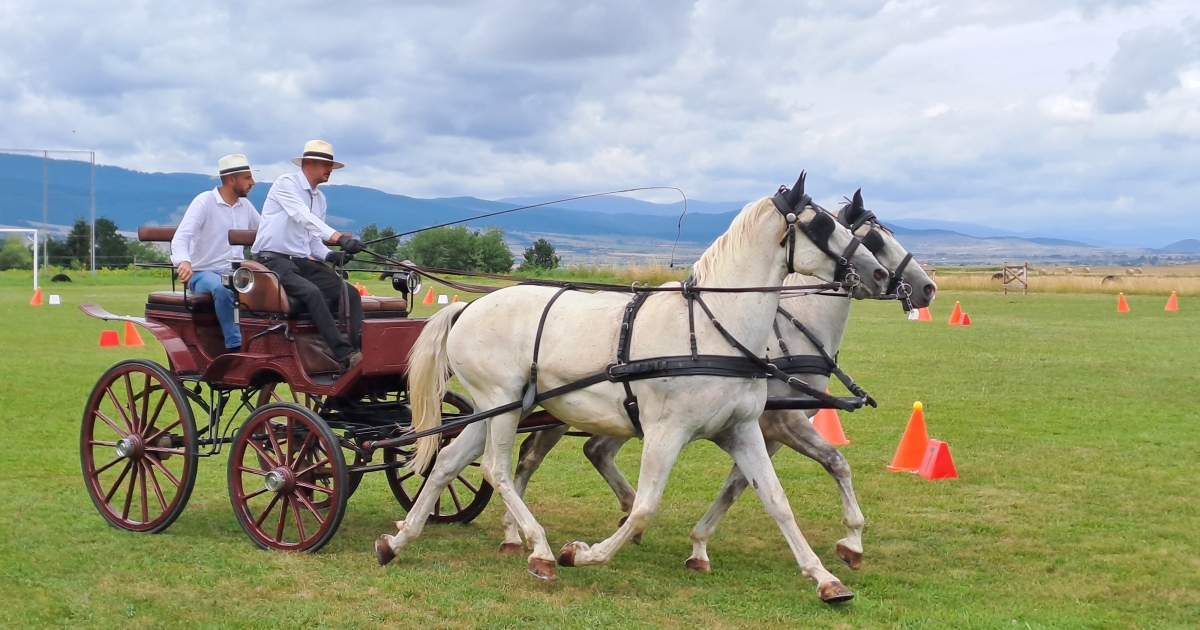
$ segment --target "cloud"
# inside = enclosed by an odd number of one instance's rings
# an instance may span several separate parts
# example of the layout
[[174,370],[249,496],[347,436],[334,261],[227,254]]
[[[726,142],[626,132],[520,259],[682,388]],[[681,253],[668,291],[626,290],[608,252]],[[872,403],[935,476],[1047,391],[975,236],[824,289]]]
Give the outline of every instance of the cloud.
[[[813,0],[766,4],[734,0],[612,1],[299,2],[280,5],[202,0],[190,3],[127,2],[112,7],[71,0],[54,3],[10,2],[0,9],[0,145],[96,149],[102,162],[147,170],[208,172],[220,155],[243,151],[269,179],[291,168],[289,161],[307,138],[326,138],[348,166],[335,180],[418,196],[470,194],[497,197],[586,192],[648,184],[679,185],[694,198],[743,201],[768,193],[806,167],[813,192],[834,200],[860,186],[881,217],[912,216],[1051,229],[1106,217],[1106,225],[1147,224],[1142,216],[1174,217],[1183,232],[1200,237],[1194,204],[1200,189],[1193,173],[1200,162],[1200,73],[1194,3],[1172,0],[1155,2],[1008,0],[983,4],[944,0]],[[1115,208],[1115,198],[1137,200]]]

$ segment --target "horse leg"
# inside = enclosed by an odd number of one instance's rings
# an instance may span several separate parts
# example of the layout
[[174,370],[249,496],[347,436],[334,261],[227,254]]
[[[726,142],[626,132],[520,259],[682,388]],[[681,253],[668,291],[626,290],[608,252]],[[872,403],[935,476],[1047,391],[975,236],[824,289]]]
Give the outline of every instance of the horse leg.
[[[707,542],[715,532],[724,516],[744,491],[749,483],[738,467],[734,465],[716,499],[702,518],[695,526],[690,535],[693,545],[693,552],[686,562],[687,568],[702,572],[710,572],[711,565],[707,551]],[[767,443],[768,454],[772,456],[779,450],[780,444],[776,442]]]
[[467,426],[453,442],[440,452],[434,465],[406,518],[396,523],[398,531],[394,536],[382,535],[375,544],[377,559],[381,565],[389,563],[405,545],[419,536],[434,507],[435,502],[446,486],[468,466],[483,454],[487,435],[485,423],[481,422]]
[[531,543],[533,550],[528,559],[528,572],[541,579],[550,580],[556,579],[555,557],[549,546],[544,530],[525,504],[512,479],[511,456],[521,412],[516,411],[496,416],[488,421],[486,446],[483,457],[482,470],[485,476],[501,496],[508,511],[513,515],[521,534]]
[[[672,467],[681,450],[688,443],[688,436],[677,427],[669,430],[648,432],[644,441],[638,485],[629,515],[612,536],[593,547],[577,541],[565,545],[559,552],[559,563],[565,566],[584,566],[596,564],[607,564],[618,551],[646,528],[656,513]],[[669,423],[661,422],[655,426],[662,426]]]
[[834,479],[838,485],[842,500],[845,525],[847,529],[847,536],[836,543],[838,556],[851,568],[857,570],[862,566],[863,549],[862,536],[865,520],[858,504],[851,480],[851,470],[845,457],[816,431],[803,413],[787,413],[771,427],[772,438],[779,440],[789,447],[821,464]]
[[618,499],[622,512],[627,514],[631,511],[636,491],[624,476],[615,463],[616,455],[629,438],[621,438],[601,436],[593,436],[585,442],[583,449],[585,455],[609,485]]
[[[514,481],[518,493],[523,499],[530,477],[540,466],[546,456],[568,431],[569,427],[563,425],[532,433],[523,441],[519,449],[517,466]],[[504,533],[504,541],[500,547],[500,553],[512,554],[519,553],[524,550],[519,529],[511,513],[506,509],[502,518],[502,525]]]
[[824,567],[805,539],[798,527],[783,489],[774,470],[767,452],[762,432],[756,421],[736,425],[719,435],[714,441],[731,455],[751,486],[755,489],[767,512],[777,523],[796,559],[804,576],[815,580],[818,584],[817,595],[828,604],[842,602],[853,598],[853,593]]

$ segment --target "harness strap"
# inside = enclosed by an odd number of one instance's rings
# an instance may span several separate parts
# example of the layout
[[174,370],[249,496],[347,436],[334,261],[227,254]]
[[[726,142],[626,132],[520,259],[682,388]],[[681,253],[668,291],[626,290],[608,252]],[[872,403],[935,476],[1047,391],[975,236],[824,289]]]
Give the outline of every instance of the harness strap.
[[568,284],[559,289],[547,303],[540,318],[535,338],[535,342],[530,370],[530,378],[522,397],[522,411],[529,411],[534,406],[537,396],[537,380],[539,351],[545,323],[552,306],[559,297],[567,291],[575,289],[572,285]]
[[671,356],[632,361],[628,363],[610,365],[607,370],[609,380],[623,382],[671,376],[700,375],[745,378],[768,378],[769,374],[755,361],[746,357],[722,355],[700,355],[696,356]]
[[[628,364],[631,347],[634,322],[640,309],[648,298],[651,293],[637,293],[627,305],[624,313],[619,335],[617,351],[617,365]],[[640,412],[637,399],[628,380],[621,380],[626,395],[623,406],[634,428],[636,435],[640,438],[644,436],[640,420]]]
[[777,312],[785,317],[802,333],[807,337],[828,367],[828,371],[824,375],[835,375],[850,392],[859,397],[865,399],[872,407],[877,407],[877,402],[864,390],[847,374],[841,369],[835,357],[831,357],[820,340],[794,316],[781,307],[777,307]]
[[772,323],[773,329],[781,352],[785,357],[791,355],[784,340],[781,333],[777,318],[773,318]]

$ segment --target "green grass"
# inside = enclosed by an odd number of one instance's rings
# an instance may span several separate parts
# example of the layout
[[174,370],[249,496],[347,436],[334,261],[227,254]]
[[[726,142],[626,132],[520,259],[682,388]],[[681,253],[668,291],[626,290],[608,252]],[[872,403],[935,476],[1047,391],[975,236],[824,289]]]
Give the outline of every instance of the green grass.
[[[852,603],[834,609],[817,601],[813,584],[801,577],[779,533],[751,494],[742,497],[711,544],[714,572],[700,576],[682,568],[691,548],[686,534],[705,510],[728,470],[728,458],[706,442],[687,448],[673,475],[658,517],[641,546],[625,548],[609,568],[561,569],[557,583],[540,583],[525,573],[525,558],[498,555],[500,499],[470,526],[431,526],[388,568],[375,566],[371,542],[403,516],[380,476],[370,477],[352,499],[338,536],[316,556],[257,551],[238,528],[225,493],[225,459],[203,460],[192,502],[176,524],[160,536],[134,535],[109,528],[96,512],[83,488],[78,461],[79,414],[92,384],[108,365],[130,356],[162,358],[159,347],[102,349],[96,344],[104,323],[85,317],[74,306],[94,300],[116,313],[140,313],[146,291],[163,286],[162,279],[101,277],[45,287],[63,296],[64,306],[30,308],[27,276],[0,275],[0,627],[463,627],[550,626],[589,627],[1076,628],[1195,627],[1200,616],[1200,500],[1200,436],[1195,409],[1200,313],[1194,300],[1183,299],[1179,313],[1162,313],[1162,298],[1130,297],[1133,313],[1117,314],[1111,296],[945,293],[934,307],[934,323],[907,322],[892,303],[858,303],[843,354],[843,365],[882,402],[879,409],[841,415],[852,445],[845,447],[867,522],[865,568],[854,573],[837,561],[832,544],[844,534],[836,488],[819,466],[788,450],[775,460],[802,529],[827,566],[859,595]],[[610,535],[621,515],[606,486],[579,452],[581,440],[568,439],[533,480],[528,499],[555,546],[577,539],[594,543]],[[961,478],[937,483],[885,471],[915,399],[925,403],[930,435],[949,442]],[[954,300],[961,300],[974,325],[955,329],[944,324]],[[631,443],[621,464],[633,476],[639,448]],[[372,293],[391,294],[381,283],[370,281]]]

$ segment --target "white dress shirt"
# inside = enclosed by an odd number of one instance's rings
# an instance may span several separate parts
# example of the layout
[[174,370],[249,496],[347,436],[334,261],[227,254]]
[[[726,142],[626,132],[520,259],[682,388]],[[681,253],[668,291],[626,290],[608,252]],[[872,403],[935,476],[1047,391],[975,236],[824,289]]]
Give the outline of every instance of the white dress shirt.
[[222,272],[231,270],[230,260],[240,260],[244,258],[242,246],[230,246],[228,239],[228,231],[234,229],[258,229],[260,222],[260,216],[248,198],[241,198],[233,205],[226,203],[217,189],[199,194],[190,204],[171,242],[171,262],[176,266],[189,261],[194,271],[209,271]]
[[336,231],[324,222],[327,210],[327,201],[322,191],[313,189],[302,171],[283,175],[274,182],[264,202],[261,226],[252,249],[253,254],[268,252],[323,260],[330,251],[321,241],[330,238]]

